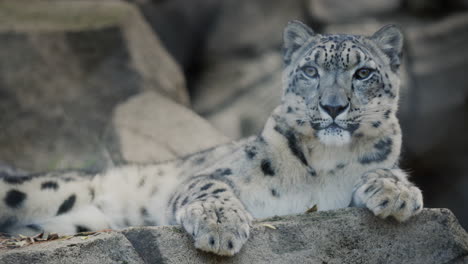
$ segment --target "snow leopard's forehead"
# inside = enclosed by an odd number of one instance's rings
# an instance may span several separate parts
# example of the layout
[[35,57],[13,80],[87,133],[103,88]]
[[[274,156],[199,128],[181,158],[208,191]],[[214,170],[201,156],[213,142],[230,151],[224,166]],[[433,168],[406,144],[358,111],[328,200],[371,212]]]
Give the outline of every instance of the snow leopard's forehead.
[[344,71],[352,69],[365,63],[369,63],[374,64],[373,60],[372,51],[373,47],[365,43],[363,36],[347,35],[327,35],[323,36],[318,36],[312,41],[303,47],[296,62],[300,66],[310,63],[320,67],[325,70],[334,71],[340,70]]

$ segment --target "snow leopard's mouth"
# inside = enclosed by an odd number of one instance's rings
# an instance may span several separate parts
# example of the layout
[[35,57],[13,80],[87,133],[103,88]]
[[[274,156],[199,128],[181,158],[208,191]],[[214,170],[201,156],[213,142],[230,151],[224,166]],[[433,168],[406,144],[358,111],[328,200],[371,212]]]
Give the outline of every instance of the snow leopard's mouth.
[[312,122],[311,124],[314,129],[318,131],[322,130],[333,131],[338,131],[342,130],[347,131],[351,133],[358,129],[359,125],[360,124],[356,123],[339,124],[335,121],[332,122],[328,124],[324,124],[323,122],[318,123],[314,123]]

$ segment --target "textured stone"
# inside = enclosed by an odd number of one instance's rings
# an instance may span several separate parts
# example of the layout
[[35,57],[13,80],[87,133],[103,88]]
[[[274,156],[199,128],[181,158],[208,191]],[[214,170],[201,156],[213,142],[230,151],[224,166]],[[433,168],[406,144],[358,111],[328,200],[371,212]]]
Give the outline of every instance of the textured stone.
[[[420,215],[407,223],[401,224],[391,220],[380,220],[364,209],[345,209],[336,211],[320,212],[315,214],[272,218],[255,225],[250,238],[239,254],[231,258],[218,257],[198,251],[193,248],[191,239],[179,227],[135,228],[124,231],[125,236],[129,239],[141,256],[151,256],[151,260],[159,260],[165,263],[224,263],[378,263],[413,263],[417,264],[444,263],[468,256],[468,234],[459,225],[455,217],[446,209],[436,209],[426,210]],[[277,229],[272,229],[261,224],[270,224]]]
[[114,113],[113,119],[113,123],[119,143],[123,159],[128,162],[159,162],[179,157],[227,142],[228,138],[218,132],[207,122],[185,107],[172,101],[166,97],[151,91],[137,95],[117,107]]
[[69,239],[38,243],[34,245],[12,250],[0,250],[0,264],[38,263],[57,264],[61,263],[74,264],[88,263],[111,264],[118,263],[122,264],[129,263],[145,263],[140,257],[129,241],[122,234],[115,232],[109,233],[99,233],[96,235],[74,237]]
[[195,85],[195,92],[193,98],[193,108],[226,135],[234,139],[245,137],[259,132],[263,127],[272,110],[280,103],[280,99],[282,92],[282,64],[281,55],[275,51],[263,53],[263,55],[246,58],[239,58],[212,64],[207,68]]
[[0,128],[0,160],[32,172],[65,168],[77,168],[100,169],[111,163],[109,152],[119,151],[109,126],[113,108],[131,96],[145,90],[157,90],[182,103],[188,103],[184,80],[179,68],[169,56],[135,7],[120,1],[84,1],[1,1],[0,6],[0,87]]
[[[453,214],[448,209],[426,209],[420,215],[405,223],[398,223],[393,220],[381,220],[365,209],[350,208],[334,211],[327,211],[302,215],[270,218],[255,223],[252,229],[251,236],[239,253],[233,257],[221,257],[199,251],[194,248],[192,239],[179,226],[149,227],[136,227],[117,232],[102,234],[82,241],[79,237],[68,240],[50,242],[18,249],[0,251],[0,263],[14,264],[19,263],[221,263],[386,263],[410,263],[414,264],[465,263],[468,255],[468,234],[461,228]],[[129,240],[123,238],[122,234]]]
[[429,206],[449,207],[457,216],[464,227],[468,229],[468,212],[465,207],[468,201],[467,187],[468,157],[467,153],[468,145],[468,89],[466,78],[468,67],[468,50],[466,46],[468,39],[468,13],[464,12],[435,22],[406,27],[409,58],[412,66],[412,86],[408,94],[409,110],[401,119],[404,131],[406,165],[415,171],[417,177],[415,179],[425,192]]
[[148,22],[155,31],[167,49],[177,62],[188,72],[193,69],[190,67],[196,67],[197,61],[201,59],[200,50],[213,24],[217,17],[217,13],[223,1],[215,0],[168,0],[133,0],[137,5]]
[[284,28],[288,21],[296,19],[303,20],[304,16],[303,7],[304,0],[273,1],[269,0],[224,0],[219,10],[218,18],[211,29],[211,34],[208,36],[204,50],[204,60],[209,62],[224,59],[229,55],[235,55],[249,57],[255,54],[262,54],[264,51],[272,48],[278,50],[282,43],[282,33]]
[[323,23],[350,22],[358,18],[380,15],[380,14],[387,13],[397,10],[401,5],[402,0],[349,0],[345,1],[341,0],[308,0],[308,9],[311,17],[315,20]]

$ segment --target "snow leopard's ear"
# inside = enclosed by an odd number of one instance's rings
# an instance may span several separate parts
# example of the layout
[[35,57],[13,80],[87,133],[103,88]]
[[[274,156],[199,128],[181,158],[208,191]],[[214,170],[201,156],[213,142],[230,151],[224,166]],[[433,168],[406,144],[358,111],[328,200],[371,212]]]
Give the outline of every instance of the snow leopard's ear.
[[283,43],[284,41],[283,50],[283,58],[285,63],[288,64],[291,62],[294,53],[306,43],[311,37],[315,35],[314,31],[306,25],[299,21],[294,20],[289,22],[285,29],[283,33]]
[[403,35],[399,27],[395,25],[386,25],[379,30],[370,37],[384,53],[388,56],[392,70],[396,71],[399,67],[402,54],[403,40]]

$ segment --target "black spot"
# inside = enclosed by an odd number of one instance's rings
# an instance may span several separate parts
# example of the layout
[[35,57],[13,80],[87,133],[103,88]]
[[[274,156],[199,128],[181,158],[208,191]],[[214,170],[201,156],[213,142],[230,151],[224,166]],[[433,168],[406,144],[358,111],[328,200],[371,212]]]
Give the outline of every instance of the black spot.
[[380,121],[374,121],[376,122],[372,122],[372,126],[375,128],[376,128],[380,127],[381,123]]
[[377,187],[375,185],[371,185],[365,189],[364,192],[365,193],[367,193],[375,189]]
[[208,195],[205,193],[203,194],[202,194],[195,198],[198,199],[202,198]]
[[4,202],[11,208],[20,208],[27,195],[24,193],[14,189],[9,191],[8,191],[4,199]]
[[73,194],[63,202],[58,209],[56,215],[60,215],[64,213],[66,213],[72,209],[75,203],[76,199],[76,195],[74,194]]
[[195,183],[190,184],[188,188],[188,190],[191,190],[197,183],[198,182],[193,182]]
[[181,206],[182,206],[186,205],[188,201],[188,197],[184,197],[186,198],[182,201]]
[[406,207],[406,203],[407,202],[403,201],[399,208],[400,209],[402,209]]
[[216,194],[219,193],[224,192],[227,190],[224,188],[220,189],[217,189],[212,192],[212,194]]
[[314,168],[310,167],[308,167],[308,170],[307,168],[309,175],[314,177],[318,175],[317,174]]
[[293,110],[289,105],[287,108],[287,113],[289,113],[293,112]]
[[85,226],[80,225],[76,225],[75,227],[76,231],[76,233],[86,232],[90,232],[91,230],[91,229]]
[[278,192],[277,193],[276,189],[271,189],[271,192],[272,196],[277,197],[279,197],[280,196]]
[[351,123],[347,125],[348,132],[349,131],[352,135],[360,126],[360,124],[356,123]]
[[261,167],[263,174],[269,176],[273,176],[275,175],[275,171],[273,169],[270,161],[266,159],[263,159],[261,162]]
[[382,161],[386,160],[389,155],[392,151],[392,148],[393,142],[391,138],[380,139],[377,143],[374,144],[375,151],[365,155],[359,158],[359,162],[362,164],[366,164],[382,162]]
[[228,242],[228,247],[229,249],[233,249],[234,246],[232,241],[230,239]]
[[143,208],[140,208],[140,213],[142,217],[148,217],[149,215],[149,214],[146,208],[145,207],[141,207]]
[[215,241],[213,237],[210,237],[209,240],[210,245],[214,246],[215,242]]
[[30,225],[26,225],[26,227],[34,231],[34,232],[38,232],[39,233],[43,231],[41,227],[39,225],[33,224],[28,224]]
[[308,166],[308,163],[303,152],[302,151],[298,143],[296,136],[292,130],[285,131],[281,128],[279,126],[275,126],[274,129],[279,133],[285,137],[287,139],[289,148],[292,154],[298,158],[302,163],[303,165]]
[[196,158],[193,162],[194,164],[199,165],[205,162],[206,158],[207,157],[198,157],[200,158]]
[[4,182],[11,184],[21,184],[27,181],[29,181],[33,179],[35,177],[40,175],[10,175],[5,172],[0,172],[0,179],[3,179]]
[[347,165],[343,163],[339,163],[336,167],[338,169],[342,169]]
[[353,135],[357,138],[360,138],[364,136],[364,134],[362,133],[357,133]]
[[95,189],[91,187],[89,189],[89,194],[92,202],[94,200],[95,196]]
[[180,198],[180,195],[178,195],[175,199],[172,205],[172,212],[174,216],[177,210],[178,205],[177,205]]
[[52,181],[46,181],[41,184],[41,190],[48,189],[50,189],[57,190],[59,186],[57,183],[58,182]]
[[391,112],[391,110],[387,110],[384,114],[384,118],[387,119],[389,119]]
[[232,174],[232,170],[228,168],[222,168],[215,170],[215,171],[212,175],[215,177],[220,177],[230,175]]
[[244,150],[246,154],[249,159],[253,159],[256,156],[257,152],[256,147],[254,146],[246,146]]
[[378,206],[385,207],[388,205],[389,201],[390,200],[385,200]]
[[210,183],[206,184],[200,188],[200,191],[204,191],[210,188],[213,184],[214,183]]

